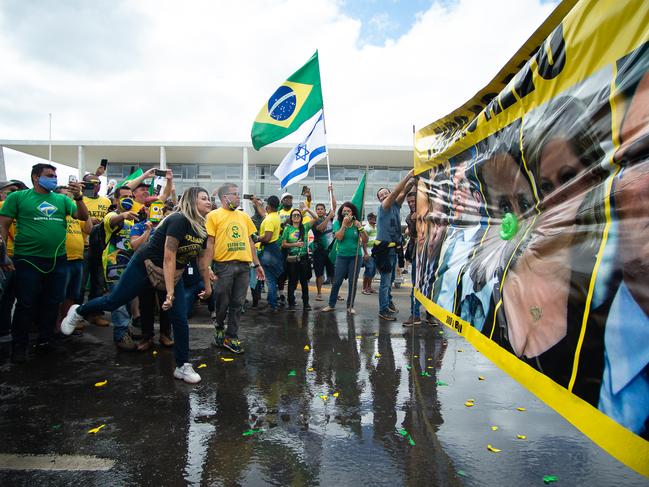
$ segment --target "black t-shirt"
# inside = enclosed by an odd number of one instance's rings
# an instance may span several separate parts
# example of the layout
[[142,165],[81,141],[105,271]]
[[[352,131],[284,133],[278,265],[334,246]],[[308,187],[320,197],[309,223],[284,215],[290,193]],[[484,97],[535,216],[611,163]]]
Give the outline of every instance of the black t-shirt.
[[167,235],[178,239],[179,244],[176,256],[176,268],[181,269],[191,262],[191,260],[196,258],[201,250],[206,248],[207,237],[201,237],[194,231],[190,223],[185,216],[180,213],[173,213],[164,219],[156,229],[148,243],[142,250],[144,259],[151,259],[155,265],[162,267],[164,258],[164,248]]

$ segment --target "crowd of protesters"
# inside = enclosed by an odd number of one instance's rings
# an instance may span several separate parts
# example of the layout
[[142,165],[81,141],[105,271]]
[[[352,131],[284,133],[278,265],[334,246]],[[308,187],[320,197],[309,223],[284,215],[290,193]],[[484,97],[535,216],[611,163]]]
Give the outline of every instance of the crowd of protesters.
[[[300,288],[303,312],[313,309],[308,285],[315,275],[316,301],[324,301],[323,285],[331,284],[327,305],[319,311],[331,312],[339,301],[345,301],[347,313],[353,315],[359,274],[364,269],[361,291],[365,295],[377,294],[371,283],[379,273],[378,318],[395,322],[397,310],[391,295],[397,267],[404,267],[403,258],[410,262],[413,277],[416,273],[412,243],[416,240],[414,179],[411,172],[392,189],[381,187],[376,196],[379,202],[378,214],[370,213],[364,225],[359,209],[348,200],[338,206],[331,184],[328,189],[329,206],[318,202],[313,212],[311,189],[304,187],[305,201],[293,208],[293,195],[286,193],[261,200],[253,195],[241,195],[237,185],[227,182],[211,194],[206,188],[190,187],[177,199],[171,170],[164,173],[165,185],[152,192],[148,181],[161,172],[153,169],[120,184],[111,183],[106,196],[100,195],[102,167],[77,182],[72,176],[65,186],[58,181],[54,165],[35,164],[31,173],[31,189],[19,181],[0,182],[0,342],[11,342],[13,363],[26,362],[29,349],[29,333],[34,326],[39,331],[33,350],[38,354],[50,351],[54,338],[80,333],[88,323],[112,327],[115,346],[124,351],[147,351],[154,346],[154,323],[159,315],[159,345],[173,348],[176,364],[173,376],[192,384],[201,380],[189,361],[189,334],[188,319],[197,301],[206,301],[214,326],[213,344],[238,354],[245,351],[238,332],[249,288],[252,308],[272,314],[297,310],[296,291]],[[410,315],[403,324],[410,327],[421,323],[419,306],[412,293]],[[409,208],[405,233],[401,225],[401,205],[406,200]],[[252,202],[253,216],[241,210],[244,197]],[[339,294],[346,278],[346,298]],[[265,289],[266,303],[260,300]]]

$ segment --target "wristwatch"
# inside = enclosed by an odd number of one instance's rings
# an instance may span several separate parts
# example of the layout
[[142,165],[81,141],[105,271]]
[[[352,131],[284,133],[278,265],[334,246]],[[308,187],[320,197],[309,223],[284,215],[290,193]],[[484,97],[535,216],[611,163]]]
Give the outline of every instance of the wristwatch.
[[259,265],[261,264],[254,264],[250,266],[252,267],[251,268],[255,269],[261,266]]

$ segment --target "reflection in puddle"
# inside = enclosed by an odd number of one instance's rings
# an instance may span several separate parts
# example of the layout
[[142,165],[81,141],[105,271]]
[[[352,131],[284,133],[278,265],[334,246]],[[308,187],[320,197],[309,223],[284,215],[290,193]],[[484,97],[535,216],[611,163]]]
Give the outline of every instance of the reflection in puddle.
[[184,478],[188,483],[188,485],[200,485],[202,477],[203,468],[206,459],[208,448],[208,441],[216,429],[214,425],[209,423],[208,420],[216,415],[216,392],[211,390],[207,391],[207,397],[200,397],[199,391],[190,391],[189,398],[189,426],[187,438],[187,462],[185,467]]

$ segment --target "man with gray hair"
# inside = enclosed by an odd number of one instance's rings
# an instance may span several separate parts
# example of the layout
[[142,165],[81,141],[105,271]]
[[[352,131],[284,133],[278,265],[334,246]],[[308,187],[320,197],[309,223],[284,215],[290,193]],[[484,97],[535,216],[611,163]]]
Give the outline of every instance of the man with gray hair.
[[[206,218],[206,227],[208,235],[207,248],[205,254],[206,264],[211,264],[216,278],[213,288],[216,299],[214,345],[225,348],[237,354],[245,352],[237,335],[241,314],[250,279],[250,267],[255,268],[258,280],[265,280],[264,271],[260,265],[252,236],[257,230],[250,217],[244,211],[238,211],[240,204],[240,195],[238,185],[227,183],[218,189],[217,196],[221,203],[221,207],[210,212]],[[226,314],[228,320],[227,331],[225,325]]]

